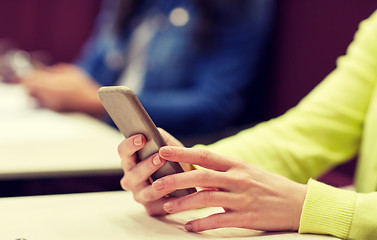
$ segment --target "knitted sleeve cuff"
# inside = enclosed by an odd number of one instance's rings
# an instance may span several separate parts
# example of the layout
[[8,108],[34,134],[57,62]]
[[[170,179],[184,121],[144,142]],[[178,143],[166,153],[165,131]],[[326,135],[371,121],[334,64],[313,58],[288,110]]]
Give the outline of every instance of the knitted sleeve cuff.
[[308,189],[301,216],[300,222],[299,233],[304,233],[327,234],[336,236],[343,239],[347,238],[349,233],[354,211],[356,198],[356,193],[351,191],[336,188],[319,182],[312,179],[310,179],[308,183]]

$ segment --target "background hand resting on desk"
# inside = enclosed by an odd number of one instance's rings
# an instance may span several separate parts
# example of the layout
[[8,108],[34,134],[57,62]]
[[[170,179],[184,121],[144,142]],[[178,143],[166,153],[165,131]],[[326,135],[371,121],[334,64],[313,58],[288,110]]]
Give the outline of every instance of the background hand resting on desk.
[[[307,189],[306,185],[300,184],[278,175],[263,170],[245,162],[216,154],[206,150],[185,148],[176,140],[165,132],[162,133],[170,146],[161,148],[158,154],[153,155],[144,161],[136,163],[136,151],[142,148],[146,142],[145,138],[141,135],[135,135],[123,141],[118,148],[122,161],[122,167],[124,171],[124,176],[121,181],[122,188],[133,192],[135,200],[142,204],[150,215],[159,215],[206,207],[223,207],[225,212],[188,222],[185,227],[189,231],[197,232],[212,229],[226,227],[236,227],[270,231],[281,230],[298,230],[301,212]],[[205,168],[168,176],[156,180],[151,186],[147,181],[150,175],[164,164],[165,160],[198,165]],[[193,194],[179,198],[170,198],[164,197],[170,192],[189,187],[198,187],[204,189]]]
[[99,85],[92,80],[89,75],[88,75],[79,68],[71,64],[57,64],[51,67],[46,67],[39,69],[34,69],[21,79],[21,83],[26,87],[30,95],[35,98],[40,106],[56,111],[61,112],[73,111],[76,112],[83,112],[96,117],[100,117],[104,116],[104,110],[97,96],[97,92]]

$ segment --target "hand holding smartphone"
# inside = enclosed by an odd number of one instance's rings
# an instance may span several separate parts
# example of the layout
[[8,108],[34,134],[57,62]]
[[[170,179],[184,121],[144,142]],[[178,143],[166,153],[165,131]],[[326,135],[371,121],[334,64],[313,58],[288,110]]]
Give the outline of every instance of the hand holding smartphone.
[[[137,152],[139,160],[143,160],[158,152],[160,148],[167,145],[160,133],[135,94],[129,88],[122,86],[114,86],[112,87],[101,87],[98,91],[98,95],[102,104],[107,112],[123,135],[127,138],[136,134],[143,134],[146,138],[147,141],[146,146]],[[176,162],[167,161],[164,165],[151,176],[152,181],[167,175],[183,172],[184,171],[180,164]],[[177,190],[169,194],[170,196],[179,197],[187,195],[195,192],[196,188],[189,188],[187,189],[183,189]]]

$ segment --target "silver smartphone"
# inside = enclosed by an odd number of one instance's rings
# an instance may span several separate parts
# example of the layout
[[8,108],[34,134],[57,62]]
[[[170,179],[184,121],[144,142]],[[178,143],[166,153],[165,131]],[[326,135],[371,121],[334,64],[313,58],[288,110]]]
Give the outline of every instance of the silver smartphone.
[[[145,147],[138,151],[137,154],[139,160],[143,160],[158,152],[160,148],[167,145],[165,141],[158,130],[150,117],[132,90],[123,86],[113,86],[111,87],[101,87],[98,91],[98,95],[103,106],[122,134],[127,138],[136,134],[143,134],[146,138],[147,143],[146,143]],[[184,171],[180,164],[176,162],[167,161],[164,165],[154,173],[151,176],[151,181],[153,181],[164,176],[172,174],[179,173]],[[179,197],[187,195],[195,192],[196,188],[189,188],[187,189],[183,189],[177,190],[169,194],[170,196]]]

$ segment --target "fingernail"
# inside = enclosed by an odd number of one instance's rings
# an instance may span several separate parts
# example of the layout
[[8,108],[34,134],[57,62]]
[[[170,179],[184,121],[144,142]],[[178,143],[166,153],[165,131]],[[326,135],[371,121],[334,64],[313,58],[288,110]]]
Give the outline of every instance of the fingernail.
[[187,223],[185,226],[186,231],[191,232],[193,229],[193,227],[191,223]]
[[135,137],[133,142],[135,146],[139,146],[142,145],[142,137],[140,136],[136,136],[138,137]]
[[173,204],[170,202],[168,202],[164,204],[163,209],[167,212],[171,212],[173,209]]
[[167,157],[172,155],[173,151],[170,147],[164,147],[160,149],[160,154],[163,156]]
[[163,179],[158,179],[160,180],[156,180],[155,183],[154,181],[152,185],[155,190],[162,190],[164,187],[164,183]]
[[152,159],[153,164],[157,166],[161,164],[161,160],[157,154],[153,159],[153,161]]

